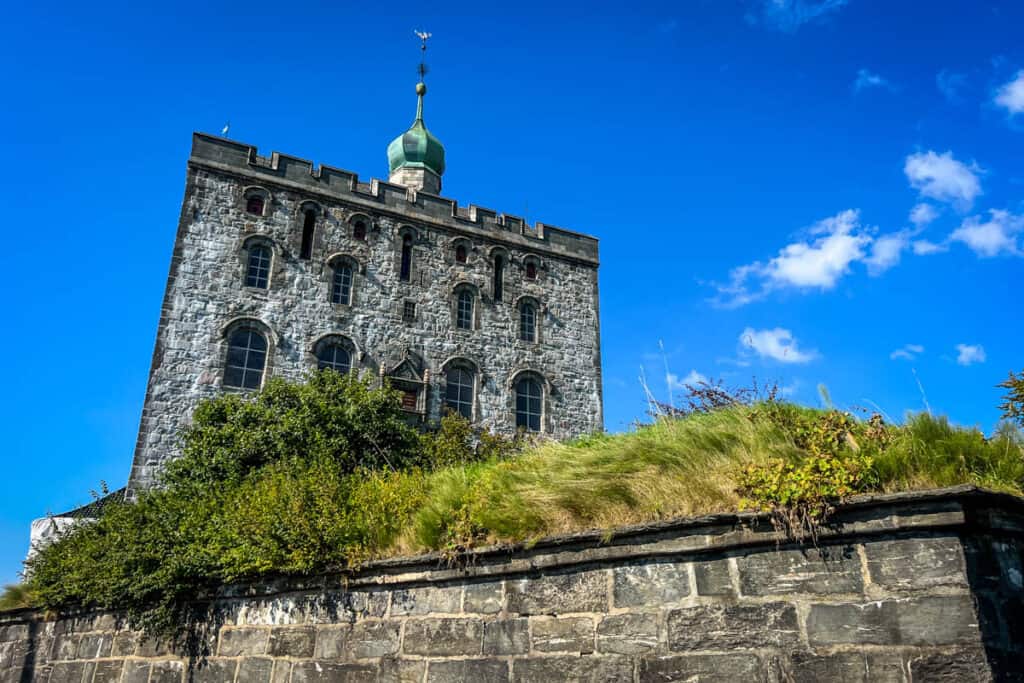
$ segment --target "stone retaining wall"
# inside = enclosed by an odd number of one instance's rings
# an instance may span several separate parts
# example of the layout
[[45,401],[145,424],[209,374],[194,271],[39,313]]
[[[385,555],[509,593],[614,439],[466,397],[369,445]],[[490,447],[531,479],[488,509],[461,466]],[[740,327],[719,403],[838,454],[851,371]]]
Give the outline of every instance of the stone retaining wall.
[[378,562],[357,573],[229,587],[211,608],[204,654],[192,657],[133,632],[114,614],[79,614],[55,618],[35,613],[10,614],[0,619],[0,681],[163,683],[189,681],[303,683],[318,681],[744,681],[957,681],[1022,680],[1024,506],[1018,499],[961,488],[938,492],[867,498],[843,509],[815,546],[801,548],[781,542],[762,516],[724,515],[626,529],[609,539],[595,533],[543,541],[532,547],[493,548],[467,555],[452,567],[437,556]]

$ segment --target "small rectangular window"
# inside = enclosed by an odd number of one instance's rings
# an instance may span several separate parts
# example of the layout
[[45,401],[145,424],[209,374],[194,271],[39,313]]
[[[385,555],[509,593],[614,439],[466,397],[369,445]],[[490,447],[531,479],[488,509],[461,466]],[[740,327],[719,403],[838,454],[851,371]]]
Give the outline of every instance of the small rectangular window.
[[409,301],[405,301],[403,305],[402,318],[403,322],[410,323],[415,322],[416,306],[415,302]]
[[406,390],[402,392],[401,405],[404,410],[417,410],[417,404],[418,392],[415,390]]

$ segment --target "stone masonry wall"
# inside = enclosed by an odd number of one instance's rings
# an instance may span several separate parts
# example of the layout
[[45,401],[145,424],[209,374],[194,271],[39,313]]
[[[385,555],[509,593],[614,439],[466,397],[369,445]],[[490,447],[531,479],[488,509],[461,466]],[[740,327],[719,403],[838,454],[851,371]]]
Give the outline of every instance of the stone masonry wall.
[[113,614],[88,614],[56,618],[30,613],[0,617],[0,681],[179,683],[187,681],[303,683],[318,681],[514,682],[519,681],[860,681],[885,682],[1022,680],[1024,508],[1019,500],[963,488],[944,492],[865,499],[843,510],[816,548],[786,545],[762,517],[727,515],[626,529],[607,540],[600,532],[544,541],[531,548],[498,548],[476,552],[451,566],[438,556],[379,562],[356,573],[228,587],[211,609],[202,656],[189,656],[131,631]]
[[[513,383],[520,372],[529,372],[544,381],[542,431],[563,439],[602,428],[596,239],[540,225],[534,232],[510,217],[497,224],[494,213],[474,207],[467,213],[449,201],[378,182],[366,188],[353,177],[346,187],[330,181],[338,176],[324,169],[315,177],[307,161],[303,169],[285,157],[259,158],[250,147],[197,134],[188,170],[180,223],[160,322],[129,488],[149,487],[163,462],[177,454],[179,434],[198,402],[221,392],[227,333],[244,320],[266,332],[272,344],[266,374],[296,379],[315,366],[314,343],[330,334],[340,336],[354,349],[355,367],[375,375],[393,370],[410,352],[429,381],[425,407],[427,421],[439,420],[444,400],[444,372],[450,362],[461,362],[476,370],[474,423],[505,434],[515,430]],[[274,249],[268,290],[244,287],[247,247],[255,237]],[[356,264],[351,306],[330,303],[332,259],[343,256]],[[457,329],[454,322],[455,287],[468,285],[474,293],[475,330]],[[519,341],[517,303],[526,296],[538,305],[538,337],[535,343]],[[299,258],[304,211],[310,201],[319,210],[311,259]],[[407,231],[415,236],[411,283],[399,278],[402,239]],[[270,193],[264,217],[246,213],[244,193],[255,186]],[[493,255],[505,254],[502,301],[493,299]],[[352,222],[361,216],[369,226],[364,240],[353,237]],[[402,321],[403,306],[408,300],[416,305],[415,321]],[[455,262],[456,242],[468,246],[467,263]],[[538,265],[535,281],[525,277],[527,259]]]

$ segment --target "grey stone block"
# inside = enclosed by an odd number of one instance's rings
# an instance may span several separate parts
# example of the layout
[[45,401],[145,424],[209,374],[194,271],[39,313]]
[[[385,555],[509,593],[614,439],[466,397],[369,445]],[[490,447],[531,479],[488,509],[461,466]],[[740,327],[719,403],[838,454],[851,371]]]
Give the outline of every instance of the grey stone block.
[[274,661],[271,679],[271,683],[290,683],[291,679],[292,663],[285,660],[278,659]]
[[667,617],[667,635],[669,648],[674,651],[705,650],[768,647],[794,647],[799,640],[799,629],[796,610],[792,604],[777,602],[757,605],[712,605],[672,610]]
[[348,625],[336,626],[325,626],[316,626],[314,657],[318,659],[344,659],[347,655],[347,647],[352,627]]
[[182,683],[185,669],[184,663],[177,661],[171,661],[163,660],[152,663],[151,671],[149,679],[150,683]]
[[190,672],[190,683],[222,683],[234,681],[238,667],[238,661],[234,659],[207,658],[194,664]]
[[533,649],[540,652],[575,652],[583,654],[588,654],[594,651],[594,638],[595,630],[593,620],[588,617],[541,617],[531,619]]
[[314,627],[276,627],[272,629],[270,634],[268,652],[271,656],[280,657],[308,658],[313,656],[314,652],[315,633]]
[[705,596],[719,596],[734,595],[735,591],[729,568],[728,559],[723,559],[696,562],[691,565],[695,578],[697,594]]
[[597,627],[597,650],[602,653],[633,655],[646,653],[656,650],[659,644],[658,627],[658,615],[655,613],[612,614],[602,618]]
[[464,683],[470,681],[474,683],[507,683],[509,676],[509,664],[505,661],[482,659],[471,660],[434,661],[428,662],[426,683]]
[[1020,659],[1016,659],[1014,669],[1004,672],[993,672],[988,657],[983,649],[978,648],[926,654],[919,657],[910,657],[909,666],[912,681],[923,681],[929,683],[989,683],[996,680],[1005,681],[1021,680]]
[[377,669],[373,666],[320,661],[305,661],[293,663],[291,683],[371,683],[377,680]]
[[399,648],[400,624],[396,621],[374,622],[367,621],[358,623],[353,626],[349,635],[348,648],[351,657],[357,659],[381,657],[397,653]]
[[886,654],[853,652],[841,653],[822,655],[807,653],[794,653],[791,658],[790,672],[793,683],[817,683],[823,681],[839,681],[853,683],[907,683],[908,680],[900,654]]
[[148,683],[150,674],[150,664],[148,661],[130,660],[126,660],[124,664],[121,683]]
[[766,680],[766,668],[757,656],[752,654],[707,654],[705,655],[676,655],[656,657],[643,657],[640,662],[638,680],[642,683],[663,683],[679,681],[706,683],[738,683]]
[[509,612],[527,615],[560,614],[578,612],[602,612],[608,609],[607,573],[600,570],[545,575],[541,577],[510,580],[506,583]]
[[690,594],[689,573],[686,565],[680,563],[652,562],[643,564],[629,565],[613,569],[613,600],[616,607],[663,605],[676,603]]
[[907,538],[866,542],[864,546],[871,582],[893,591],[920,590],[935,586],[967,586],[967,580],[964,553],[959,539],[955,537],[914,539]]
[[53,665],[48,679],[49,683],[82,683],[85,671],[85,663],[79,661],[75,662],[58,662]]
[[496,614],[500,612],[503,606],[504,588],[500,581],[467,584],[464,589],[463,611],[467,613]]
[[102,658],[110,656],[112,647],[112,636],[109,634],[88,634],[81,637],[78,650],[78,659],[89,659]]
[[448,614],[459,613],[462,596],[462,588],[458,586],[437,587],[429,586],[417,588],[400,590],[393,592],[390,611],[392,616],[423,615],[433,613],[444,613]]
[[269,629],[241,627],[243,628],[224,628],[220,630],[218,654],[225,657],[266,654],[270,633]]
[[483,627],[479,619],[467,618],[424,618],[405,621],[405,632],[403,646],[405,654],[411,654],[436,656],[481,655]]
[[742,594],[751,596],[786,595],[797,593],[831,594],[838,593],[863,593],[860,560],[854,548],[834,546],[816,549],[767,551],[736,557]]
[[30,630],[28,624],[11,624],[0,626],[0,642],[21,641],[28,638]]
[[381,659],[379,679],[380,683],[422,683],[427,664],[425,660],[414,660],[389,657]]
[[61,634],[56,636],[53,647],[52,654],[52,659],[58,661],[75,660],[78,656],[78,650],[81,638],[77,635],[69,634]]
[[519,659],[514,659],[512,665],[512,683],[534,683],[545,681],[564,683],[625,683],[633,681],[633,663],[629,658],[620,656],[551,656]]
[[514,618],[510,619],[502,619],[484,622],[483,655],[505,655],[524,654],[529,651],[529,634],[527,618]]
[[271,683],[273,671],[275,663],[273,659],[262,657],[252,657],[242,659],[238,665],[238,675],[237,679],[238,683]]
[[124,664],[123,660],[105,660],[96,663],[96,667],[93,675],[92,683],[118,683],[121,679]]
[[132,632],[122,632],[114,635],[112,641],[111,655],[116,657],[121,656],[130,656],[135,653],[138,643],[138,636]]
[[812,604],[807,621],[808,638],[812,646],[844,644],[907,645],[945,645],[962,643],[979,642],[981,637],[972,600],[966,596],[935,596],[912,599],[880,601],[865,603]]

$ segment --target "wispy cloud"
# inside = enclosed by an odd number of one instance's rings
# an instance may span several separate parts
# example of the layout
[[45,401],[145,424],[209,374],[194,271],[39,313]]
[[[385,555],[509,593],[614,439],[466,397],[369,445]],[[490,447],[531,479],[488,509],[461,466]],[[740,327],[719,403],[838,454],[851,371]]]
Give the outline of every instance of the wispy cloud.
[[895,86],[888,80],[878,74],[870,72],[869,70],[862,68],[858,72],[853,84],[853,89],[854,93],[859,93],[867,89],[880,88],[892,91],[896,90]]
[[911,210],[909,215],[909,219],[916,227],[921,228],[928,225],[936,219],[939,214],[935,207],[925,202],[922,202],[915,205]]
[[669,391],[681,391],[686,389],[687,385],[697,385],[708,381],[706,376],[695,370],[691,370],[685,377],[680,378],[675,373],[667,373],[667,383]]
[[739,340],[742,348],[755,353],[760,357],[774,360],[784,363],[806,363],[818,357],[817,351],[804,351],[800,349],[797,340],[788,329],[780,328],[757,330],[748,326],[740,335]]
[[911,249],[914,254],[920,256],[931,255],[941,253],[948,251],[948,246],[944,243],[937,243],[927,240],[914,240],[911,245]]
[[787,33],[796,32],[801,26],[813,22],[823,20],[847,4],[848,0],[747,0],[752,9],[746,14],[747,21],[752,24],[760,24]]
[[957,344],[956,348],[958,352],[957,363],[964,366],[968,366],[974,364],[986,362],[986,356],[985,351],[982,345]]
[[982,193],[979,175],[983,170],[974,163],[968,165],[955,159],[950,151],[940,154],[930,151],[911,154],[905,160],[904,171],[911,186],[919,192],[921,196],[952,204],[965,212],[973,203],[974,199]]
[[937,73],[936,78],[936,86],[945,99],[949,102],[954,104],[961,101],[960,92],[966,84],[967,78],[965,74],[951,71],[944,69]]
[[898,263],[902,252],[909,248],[912,234],[906,230],[876,236],[877,229],[861,225],[858,211],[850,209],[820,221],[806,231],[807,236],[782,248],[775,257],[766,262],[759,261],[734,268],[727,283],[715,285],[718,293],[711,302],[724,308],[735,308],[764,298],[772,292],[789,289],[803,291],[832,289],[846,275],[851,272],[851,265],[859,262],[865,264],[870,275],[879,275]]
[[989,258],[1004,254],[1021,256],[1022,252],[1016,236],[1024,230],[1024,215],[1017,215],[1005,210],[990,210],[988,220],[984,220],[979,216],[968,217],[949,237],[950,241],[963,243],[979,256]]
[[923,353],[925,349],[922,345],[914,344],[907,344],[902,347],[890,353],[890,360],[913,360],[919,355]]
[[997,91],[994,100],[997,105],[1007,110],[1010,115],[1014,115],[1024,113],[1024,70],[1019,70],[1014,79],[1000,87]]

